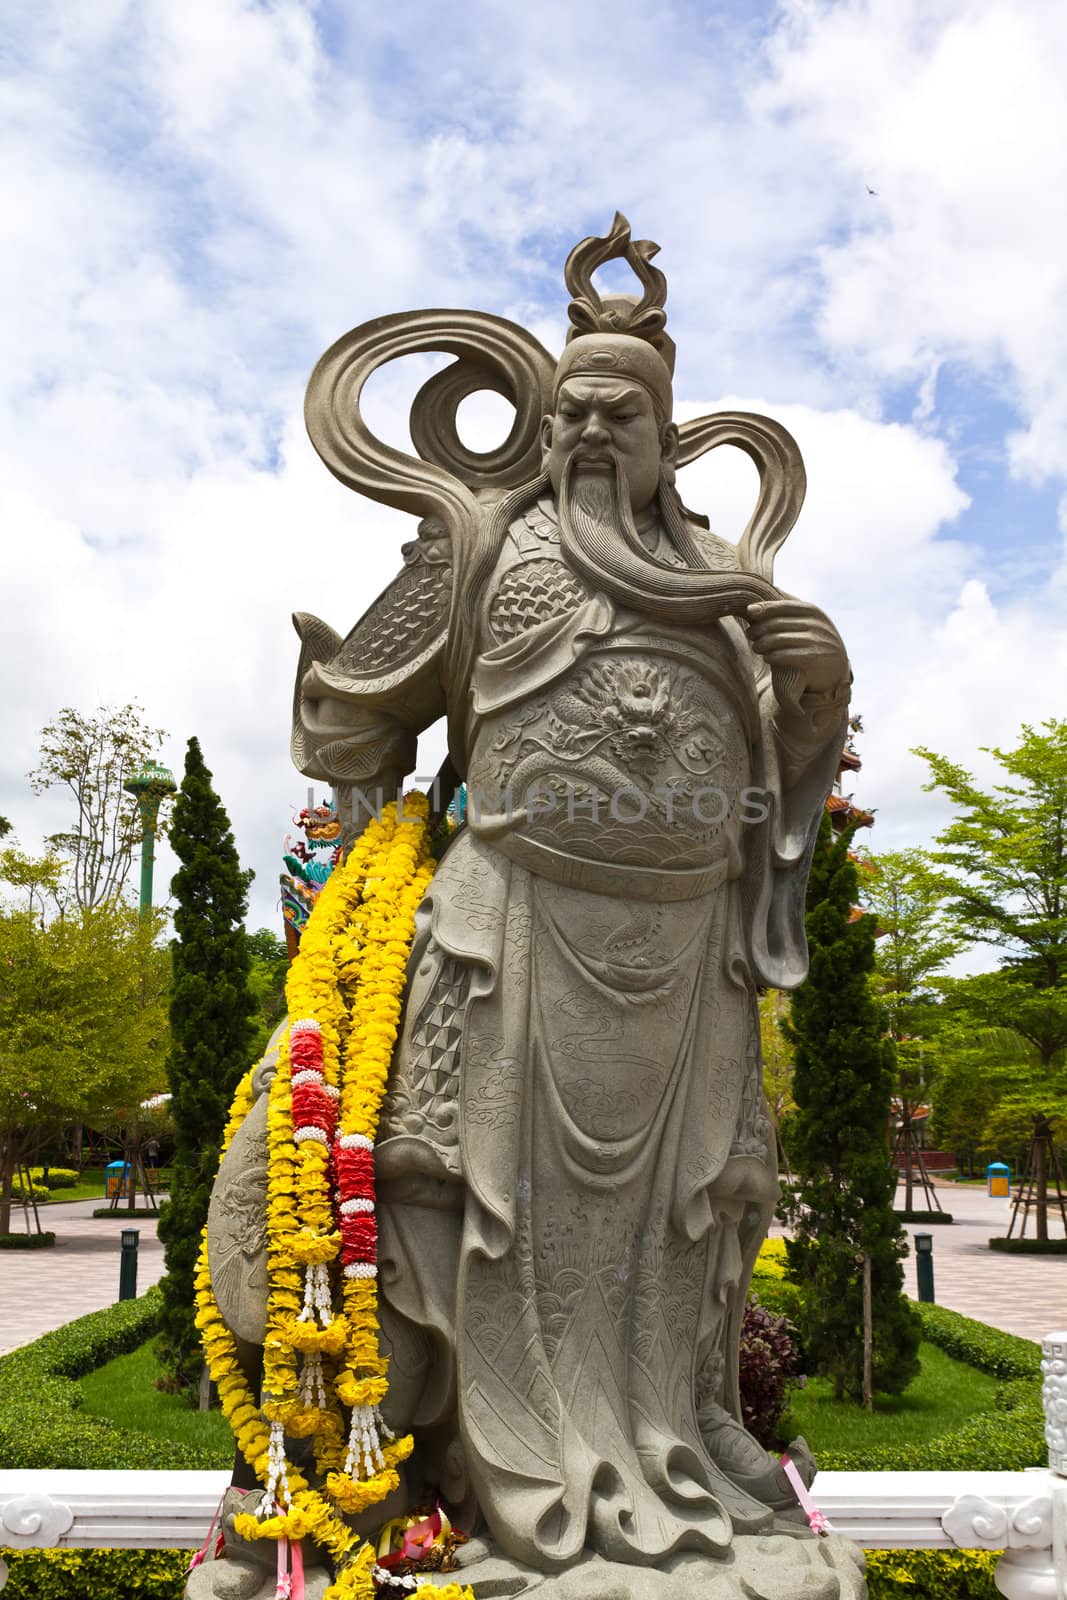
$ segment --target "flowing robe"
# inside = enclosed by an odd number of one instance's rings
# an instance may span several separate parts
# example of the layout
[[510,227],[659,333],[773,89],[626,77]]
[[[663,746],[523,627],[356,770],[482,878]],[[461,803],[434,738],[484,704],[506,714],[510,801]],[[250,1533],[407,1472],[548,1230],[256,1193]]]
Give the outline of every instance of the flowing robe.
[[[499,1550],[542,1571],[566,1567],[586,1548],[617,1561],[649,1565],[681,1548],[723,1552],[733,1532],[768,1528],[771,1513],[734,1483],[713,1456],[716,1418],[737,1413],[736,1350],[744,1292],[777,1195],[775,1148],[762,1097],[756,984],[792,985],[804,975],[803,896],[811,847],[843,742],[843,698],[787,718],[736,620],[675,627],[587,591],[561,558],[551,502],[541,501],[510,529],[481,601],[470,681],[448,686],[445,699],[463,733],[457,761],[468,782],[468,824],[449,847],[419,913],[406,1009],[377,1150],[383,1328],[392,1352],[390,1421],[416,1430],[418,1450],[450,1497],[474,1496]],[[300,706],[318,694],[362,717],[361,741],[385,748],[433,711],[432,656],[412,675],[379,691],[371,707],[341,664],[314,666],[297,692]]]

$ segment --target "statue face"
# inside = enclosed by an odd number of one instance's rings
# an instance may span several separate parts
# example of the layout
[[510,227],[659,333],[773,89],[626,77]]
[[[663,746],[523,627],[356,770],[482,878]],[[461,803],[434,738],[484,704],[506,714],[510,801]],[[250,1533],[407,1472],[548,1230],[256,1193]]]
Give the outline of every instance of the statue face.
[[554,415],[545,418],[542,428],[543,463],[558,496],[566,462],[574,455],[575,468],[591,475],[614,475],[616,459],[621,466],[634,514],[644,509],[654,499],[663,462],[673,459],[678,437],[673,425],[660,426],[649,394],[642,386],[620,377],[572,377],[561,384]]

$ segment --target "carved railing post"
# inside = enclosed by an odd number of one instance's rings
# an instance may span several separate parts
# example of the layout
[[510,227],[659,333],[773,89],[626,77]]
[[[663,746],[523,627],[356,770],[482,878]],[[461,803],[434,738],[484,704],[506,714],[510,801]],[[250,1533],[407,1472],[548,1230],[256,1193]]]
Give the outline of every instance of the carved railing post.
[[1049,1472],[1033,1474],[1033,1494],[1013,1504],[997,1504],[978,1495],[962,1495],[940,1518],[945,1532],[961,1548],[1004,1549],[993,1578],[1005,1600],[1067,1600],[1067,1331],[1049,1334],[1042,1343],[1043,1403],[1046,1423],[1045,1434],[1049,1452]]

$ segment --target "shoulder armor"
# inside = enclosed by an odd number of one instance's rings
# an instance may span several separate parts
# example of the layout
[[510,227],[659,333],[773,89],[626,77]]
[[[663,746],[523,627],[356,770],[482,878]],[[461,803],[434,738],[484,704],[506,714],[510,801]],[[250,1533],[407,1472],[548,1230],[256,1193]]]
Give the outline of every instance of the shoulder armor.
[[688,524],[688,531],[707,568],[718,571],[736,571],[741,569],[736,546],[729,541],[718,536],[705,527],[690,520]]
[[383,677],[416,666],[429,648],[436,645],[447,625],[452,591],[452,565],[418,560],[405,566],[362,616],[329,662],[329,670],[347,678]]
[[527,558],[540,556],[546,553],[546,547],[556,547],[559,543],[558,524],[554,506],[550,498],[542,497],[525,508],[509,526],[509,534],[520,556]]

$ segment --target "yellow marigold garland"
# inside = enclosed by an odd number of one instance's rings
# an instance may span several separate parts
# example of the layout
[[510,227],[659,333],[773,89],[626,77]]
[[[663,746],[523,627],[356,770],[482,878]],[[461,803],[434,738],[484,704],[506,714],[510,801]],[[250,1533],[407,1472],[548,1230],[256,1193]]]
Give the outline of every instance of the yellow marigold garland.
[[[412,1439],[391,1439],[377,1410],[387,1390],[386,1363],[379,1351],[371,1152],[400,1019],[415,912],[433,874],[426,843],[428,803],[418,794],[370,824],[319,895],[286,982],[290,1023],[280,1045],[268,1102],[268,1173],[267,1220],[269,1291],[262,1411],[239,1365],[234,1338],[223,1322],[212,1292],[205,1231],[196,1275],[197,1317],[208,1366],[240,1449],[266,1487],[259,1516],[239,1515],[234,1526],[246,1538],[314,1539],[328,1551],[338,1572],[326,1600],[369,1600],[374,1593],[374,1546],[361,1544],[343,1519],[380,1501],[399,1484],[397,1467],[411,1453]],[[285,1455],[283,1435],[314,1436],[316,1464],[326,1480],[325,1493],[313,1489]],[[238,1087],[225,1133],[223,1155],[253,1104],[253,1067]],[[470,1589],[426,1583],[415,1590],[415,1600],[473,1600]],[[344,1305],[335,1307],[330,1272],[341,1257]],[[331,1142],[336,1137],[337,1193],[331,1183]],[[342,1406],[351,1412],[346,1450]]]

